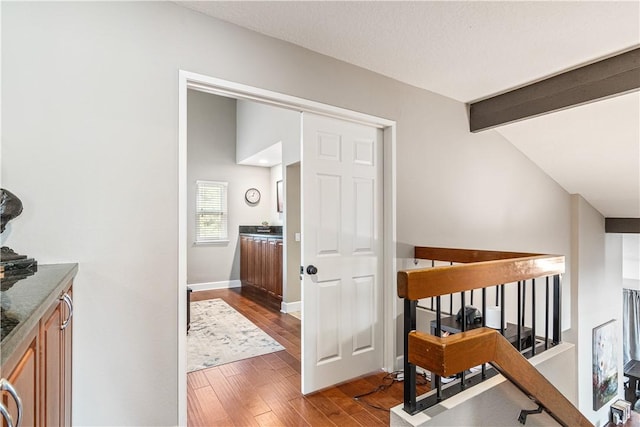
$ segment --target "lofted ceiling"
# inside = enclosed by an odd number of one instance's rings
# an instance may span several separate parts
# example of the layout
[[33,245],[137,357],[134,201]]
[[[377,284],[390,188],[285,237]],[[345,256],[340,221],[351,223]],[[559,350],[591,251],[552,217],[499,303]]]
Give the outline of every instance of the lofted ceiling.
[[[191,2],[177,3],[206,14],[359,66],[395,79],[466,103],[486,98],[573,68],[640,46],[640,1],[509,1],[357,2],[302,1],[298,2]],[[640,96],[633,93],[503,126],[496,129],[570,193],[579,193],[606,217],[640,217]]]

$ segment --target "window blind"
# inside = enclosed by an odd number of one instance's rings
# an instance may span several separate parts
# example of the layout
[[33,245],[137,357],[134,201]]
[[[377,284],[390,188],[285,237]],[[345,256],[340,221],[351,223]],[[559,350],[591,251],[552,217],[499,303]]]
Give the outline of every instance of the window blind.
[[228,183],[216,181],[196,181],[196,243],[201,243],[214,242],[224,240],[228,240],[228,223],[227,200],[227,193]]

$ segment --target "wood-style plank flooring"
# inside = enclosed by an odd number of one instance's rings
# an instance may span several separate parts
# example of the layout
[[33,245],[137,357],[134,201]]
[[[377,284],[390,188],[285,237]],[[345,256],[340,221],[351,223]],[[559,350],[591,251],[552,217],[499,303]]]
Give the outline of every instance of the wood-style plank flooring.
[[[192,292],[191,301],[218,298],[222,299],[283,345],[285,350],[189,373],[187,377],[188,401],[188,427],[208,426],[389,426],[389,408],[402,402],[403,397],[402,382],[393,382],[389,388],[354,401],[354,396],[372,391],[381,385],[391,383],[384,372],[376,373],[306,396],[300,393],[301,367],[300,321],[293,317],[264,307],[244,297],[235,289]],[[425,392],[429,389],[425,386],[420,388],[419,393]]]

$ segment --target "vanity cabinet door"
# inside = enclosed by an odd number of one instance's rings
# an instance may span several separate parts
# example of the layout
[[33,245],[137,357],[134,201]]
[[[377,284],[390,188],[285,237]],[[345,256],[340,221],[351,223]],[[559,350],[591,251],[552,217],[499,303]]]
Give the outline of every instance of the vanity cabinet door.
[[274,264],[274,293],[277,297],[282,298],[283,278],[283,240],[275,240],[274,257],[273,266]]
[[240,235],[240,277],[243,291],[255,298],[260,303],[279,310],[282,302],[283,260],[283,239],[266,236],[247,236]]
[[265,265],[265,289],[272,295],[278,297],[282,297],[282,270],[283,266],[282,257],[282,252],[283,244],[281,239],[269,239],[268,244],[267,255]]
[[58,302],[54,306],[45,316],[42,323],[42,338],[41,351],[43,356],[44,378],[43,389],[44,387],[44,399],[43,412],[44,426],[59,426],[63,425],[63,368],[62,357],[63,347],[61,326],[63,322],[62,303]]
[[262,284],[263,254],[262,239],[258,238],[252,238],[249,245],[248,266],[248,274],[249,284],[258,287],[262,287],[261,282]]
[[[40,401],[38,397],[38,328],[37,326],[29,333],[24,342],[26,346],[23,351],[16,354],[20,355],[13,361],[8,361],[2,369],[3,381],[8,381],[8,387],[12,387],[21,400],[21,410],[22,414],[20,422],[21,426],[28,426],[41,425],[38,421],[38,405]],[[2,391],[1,403],[6,407],[15,424],[18,420],[18,407],[15,400],[11,395],[9,391]],[[3,426],[7,426],[3,420]]]
[[242,284],[249,284],[249,266],[250,262],[249,253],[249,247],[252,238],[245,236],[240,236],[240,279]]
[[43,427],[58,426],[71,426],[71,388],[72,334],[71,330],[72,320],[72,312],[71,289],[69,289],[47,312],[42,319],[41,346],[43,377],[43,388],[44,398],[42,407],[43,415]]
[[69,299],[69,304],[63,305],[63,319],[68,319],[66,326],[62,331],[62,343],[63,389],[62,418],[63,422],[63,426],[68,427],[72,426],[72,347],[73,309],[72,290],[71,288],[66,292]]

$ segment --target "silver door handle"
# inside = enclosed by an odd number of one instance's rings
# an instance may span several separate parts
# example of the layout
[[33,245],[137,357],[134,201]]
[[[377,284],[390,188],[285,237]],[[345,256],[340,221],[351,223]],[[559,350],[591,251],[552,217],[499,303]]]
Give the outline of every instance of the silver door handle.
[[6,422],[7,427],[14,427],[13,420],[11,416],[5,406],[1,403],[0,404],[0,412],[5,420]]
[[61,301],[65,302],[68,307],[69,311],[68,317],[67,318],[60,327],[61,331],[67,328],[70,322],[73,315],[73,303],[70,296],[66,293],[60,297]]
[[[16,403],[17,409],[17,417],[15,427],[19,427],[21,424],[23,412],[23,407],[21,398],[18,395],[15,389],[11,383],[7,380],[3,378],[4,379],[0,379],[0,391],[6,391],[12,396]],[[8,417],[11,422],[13,421],[11,417],[7,412]],[[14,427],[14,424],[9,424],[9,427]],[[5,414],[2,415],[6,418]]]

